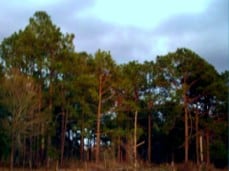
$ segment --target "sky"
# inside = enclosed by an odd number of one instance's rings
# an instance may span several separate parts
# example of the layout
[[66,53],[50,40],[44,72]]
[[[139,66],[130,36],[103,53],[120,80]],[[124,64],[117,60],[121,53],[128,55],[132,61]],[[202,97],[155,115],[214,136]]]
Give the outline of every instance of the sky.
[[155,60],[156,56],[161,55],[165,55],[169,52],[174,52],[178,48],[185,47],[191,49],[205,59],[211,64],[220,72],[229,70],[229,0],[22,0],[0,0],[0,42],[5,38],[25,27],[29,23],[29,19],[37,11],[46,11],[51,18],[54,24],[61,28],[62,33],[73,33],[75,36],[74,44],[77,52],[84,51],[93,54],[99,49],[103,50],[110,51],[113,58],[118,64],[136,60],[143,62],[146,60]]

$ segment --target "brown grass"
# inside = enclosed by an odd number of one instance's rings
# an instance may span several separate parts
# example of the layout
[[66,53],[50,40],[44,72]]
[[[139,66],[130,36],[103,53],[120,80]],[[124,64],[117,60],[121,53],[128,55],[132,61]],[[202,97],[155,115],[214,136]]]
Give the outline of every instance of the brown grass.
[[[98,164],[92,163],[84,163],[77,161],[67,161],[69,162],[65,163],[64,168],[59,169],[57,165],[53,163],[49,169],[43,168],[36,169],[20,168],[15,168],[14,171],[226,171],[229,169],[217,169],[215,168],[211,165],[207,167],[203,165],[202,166],[198,166],[192,163],[184,164],[176,164],[172,167],[170,164],[154,165],[141,164],[135,169],[132,165],[124,163],[121,164],[113,161],[108,161],[105,163]],[[0,171],[9,171],[9,169],[5,167],[0,167]]]

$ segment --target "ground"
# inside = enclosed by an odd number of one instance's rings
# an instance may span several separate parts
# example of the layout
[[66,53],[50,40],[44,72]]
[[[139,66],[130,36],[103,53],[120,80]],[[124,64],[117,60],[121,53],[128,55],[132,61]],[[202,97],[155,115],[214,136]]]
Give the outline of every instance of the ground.
[[[198,167],[194,164],[193,163],[183,164],[175,164],[173,167],[171,164],[151,165],[144,164],[138,165],[136,169],[132,165],[128,165],[124,163],[122,164],[118,164],[113,162],[105,163],[99,165],[94,163],[90,163],[70,162],[72,163],[67,163],[65,167],[60,169],[58,166],[53,164],[49,169],[43,168],[35,169],[23,168],[19,168],[15,167],[13,171],[228,171],[228,169],[217,169],[213,167],[215,166],[209,165],[211,166],[207,167],[203,165],[202,167]],[[0,167],[0,171],[9,171],[9,168],[5,167]]]

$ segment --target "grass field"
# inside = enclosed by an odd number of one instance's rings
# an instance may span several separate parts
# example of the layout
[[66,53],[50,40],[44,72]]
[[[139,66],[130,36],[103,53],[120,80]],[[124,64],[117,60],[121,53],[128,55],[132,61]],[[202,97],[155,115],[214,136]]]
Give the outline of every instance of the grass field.
[[[93,163],[88,163],[72,162],[68,162],[64,168],[59,168],[58,165],[52,164],[50,168],[41,168],[37,169],[21,168],[15,167],[13,171],[228,171],[228,169],[217,169],[215,168],[211,165],[207,167],[203,165],[201,167],[191,163],[185,164],[175,164],[173,167],[169,164],[156,165],[152,165],[142,164],[137,166],[137,168],[134,168],[133,165],[128,165],[124,163],[123,164],[111,162],[107,163],[100,164],[100,165]],[[9,171],[9,168],[5,167],[0,167],[0,171]]]

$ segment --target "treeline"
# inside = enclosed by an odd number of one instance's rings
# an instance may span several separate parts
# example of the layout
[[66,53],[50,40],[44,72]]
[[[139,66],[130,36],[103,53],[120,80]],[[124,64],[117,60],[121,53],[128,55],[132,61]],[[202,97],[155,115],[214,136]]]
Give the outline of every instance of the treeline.
[[74,34],[63,34],[59,28],[53,24],[49,16],[44,12],[40,11],[35,13],[29,20],[29,24],[23,29],[4,39],[0,45],[0,160],[0,164],[14,166],[34,167],[49,166],[54,161],[59,161],[59,165],[63,167],[64,161],[73,160],[101,162],[105,160],[113,160],[119,162],[137,163],[139,161],[146,161],[150,163],[175,162],[185,162],[192,161],[198,164],[204,162],[208,164],[212,163],[219,167],[227,166],[228,141],[228,119],[227,115],[228,99],[228,71],[219,74],[215,68],[194,52],[185,48],[180,48],[175,51],[164,56],[158,56],[155,61],[147,61],[143,63],[136,61],[131,61],[126,64],[117,64],[109,52],[99,50],[93,55],[83,52],[75,52],[73,42]]

